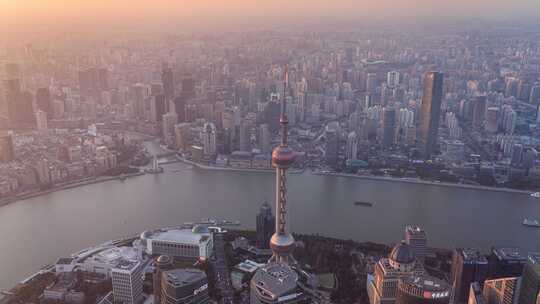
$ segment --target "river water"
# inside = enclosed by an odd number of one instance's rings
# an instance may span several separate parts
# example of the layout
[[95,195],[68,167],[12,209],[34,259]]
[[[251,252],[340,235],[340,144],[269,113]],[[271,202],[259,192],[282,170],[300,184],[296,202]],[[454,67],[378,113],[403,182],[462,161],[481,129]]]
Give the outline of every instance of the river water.
[[[245,228],[254,228],[256,212],[265,198],[273,204],[275,176],[271,173],[207,171],[180,164],[166,165],[165,173],[156,175],[149,174],[121,181],[115,180],[57,192],[0,207],[0,289],[7,289],[45,264],[52,263],[59,257],[111,239],[139,233],[145,229],[175,225],[204,218],[240,220]],[[423,226],[427,232],[429,245],[448,248],[466,246],[477,247],[487,252],[492,245],[519,246],[527,251],[540,250],[540,229],[525,227],[521,223],[525,217],[540,218],[540,200],[524,194],[508,193],[384,181],[378,181],[314,175],[306,173],[288,175],[289,221],[291,230],[300,233],[314,233],[341,238],[385,243],[389,244],[402,239],[405,225],[412,223]],[[375,204],[371,208],[352,205],[354,201],[369,201]]]

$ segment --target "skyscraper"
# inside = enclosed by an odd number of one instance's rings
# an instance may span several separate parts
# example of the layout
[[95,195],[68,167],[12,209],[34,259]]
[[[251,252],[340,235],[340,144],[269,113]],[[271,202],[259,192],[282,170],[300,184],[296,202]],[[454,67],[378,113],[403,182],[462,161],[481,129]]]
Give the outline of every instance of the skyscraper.
[[162,82],[163,86],[163,92],[167,101],[168,101],[172,100],[175,94],[174,80],[172,68],[167,67],[162,70],[161,77]]
[[269,248],[270,240],[272,236],[275,232],[275,218],[272,213],[270,205],[265,201],[262,205],[258,214],[257,213],[256,222],[257,244],[258,248],[262,248],[266,249]]
[[44,111],[48,116],[50,119],[52,116],[51,101],[50,92],[48,88],[38,88],[36,92],[35,97],[36,105],[38,110]]
[[165,101],[165,95],[163,94],[158,94],[151,99],[150,116],[152,121],[155,122],[161,122],[164,114],[165,114],[166,110],[165,109],[166,104]]
[[178,117],[176,113],[172,113],[170,112],[165,114],[164,114],[162,118],[162,135],[164,140],[167,145],[173,145],[175,142],[175,133],[174,128],[175,126],[178,122]]
[[391,71],[387,73],[387,84],[390,88],[394,88],[398,86],[400,82],[400,75],[398,71]]
[[525,265],[523,272],[521,285],[518,304],[535,304],[540,291],[540,253],[531,253],[528,257],[527,263]]
[[396,112],[395,108],[391,107],[385,107],[383,114],[383,131],[382,144],[383,148],[389,148],[394,144],[396,131]]
[[175,137],[176,149],[183,151],[186,151],[188,147],[189,141],[190,131],[190,127],[189,123],[181,123],[176,125],[175,126]]
[[421,270],[416,268],[417,264],[413,249],[409,245],[404,242],[395,245],[388,257],[389,258],[381,258],[375,266],[374,276],[374,280],[368,280],[368,294],[370,294],[370,304],[378,304],[395,303],[398,293],[398,283],[400,278],[410,276],[416,274],[421,274]]
[[161,285],[161,304],[205,304],[210,302],[208,286],[208,280],[206,274],[202,271],[198,269],[173,269],[162,272]]
[[473,104],[473,110],[472,123],[475,128],[480,128],[482,125],[485,119],[486,111],[487,97],[482,95],[483,96],[478,96],[474,99]]
[[268,124],[261,124],[259,127],[259,134],[258,138],[259,144],[259,148],[263,154],[264,152],[265,154],[269,152],[271,148],[270,145],[270,135],[271,137],[269,126]]
[[185,120],[186,113],[185,112],[186,105],[183,97],[179,96],[179,97],[174,98],[173,102],[174,106],[174,110],[178,116],[178,121],[181,122],[185,122],[186,118]]
[[525,264],[527,260],[520,252],[519,248],[509,247],[493,247],[490,256],[488,257],[489,267],[489,278],[492,279],[512,277],[516,277],[521,276]]
[[468,304],[487,304],[487,303],[484,298],[482,291],[482,286],[477,282],[473,282],[470,286],[469,294],[468,299]]
[[439,72],[429,72],[425,75],[424,82],[424,88],[421,107],[419,133],[418,139],[421,145],[421,150],[425,157],[429,158],[436,148],[440,116],[443,88],[443,73]]
[[201,133],[201,140],[203,147],[203,151],[205,156],[212,156],[216,154],[216,129],[214,124],[210,122],[211,123],[205,123],[205,124]]
[[348,134],[347,138],[346,147],[346,158],[347,160],[351,159],[352,160],[357,159],[358,149],[358,137],[355,131],[353,131]]
[[521,282],[521,278],[517,277],[509,277],[503,278],[490,280],[486,280],[484,284],[483,292],[483,296],[487,304],[517,304],[519,290]]
[[142,300],[143,283],[142,274],[142,266],[140,262],[128,260],[122,260],[116,267],[111,269],[111,274],[113,293],[115,303],[134,304],[139,304]]
[[457,304],[462,303],[466,303],[468,299],[470,286],[472,282],[477,282],[482,286],[488,274],[488,264],[487,260],[478,250],[472,249],[455,249],[452,260],[451,281],[453,288],[453,303]]
[[423,262],[427,253],[427,239],[425,231],[419,227],[411,225],[407,225],[405,229],[405,240],[408,245],[410,245],[414,252],[416,257],[419,261]]
[[498,130],[498,124],[499,120],[500,112],[499,108],[495,107],[488,107],[487,110],[486,121],[485,130],[490,133],[496,133]]
[[326,164],[330,166],[336,166],[338,160],[339,138],[338,130],[339,126],[335,123],[329,123],[325,129],[325,136],[326,140],[325,149],[325,156]]

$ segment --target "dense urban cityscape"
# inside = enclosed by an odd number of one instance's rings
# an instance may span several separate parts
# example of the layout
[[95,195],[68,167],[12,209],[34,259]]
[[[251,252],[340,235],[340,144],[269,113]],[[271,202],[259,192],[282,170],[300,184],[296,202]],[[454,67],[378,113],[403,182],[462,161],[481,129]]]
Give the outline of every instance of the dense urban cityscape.
[[[80,45],[74,36],[52,43],[0,44],[0,206],[59,191],[115,180],[129,184],[131,177],[169,172],[171,163],[183,163],[191,170],[275,173],[275,201],[262,203],[255,217],[255,227],[246,227],[239,221],[208,218],[161,228],[152,228],[60,257],[1,294],[0,303],[82,304],[285,303],[368,303],[372,304],[459,303],[540,303],[540,254],[493,241],[490,253],[477,248],[438,248],[429,244],[430,232],[415,221],[405,226],[401,242],[383,244],[375,240],[356,241],[291,231],[288,175],[305,173],[335,177],[378,180],[504,192],[540,198],[540,56],[540,33],[516,27],[492,26],[448,31],[429,30],[287,31],[276,30],[154,36],[119,35],[105,39],[89,39]],[[519,224],[535,230],[540,222],[532,216]],[[375,203],[370,201],[353,201],[358,210],[369,210]]]

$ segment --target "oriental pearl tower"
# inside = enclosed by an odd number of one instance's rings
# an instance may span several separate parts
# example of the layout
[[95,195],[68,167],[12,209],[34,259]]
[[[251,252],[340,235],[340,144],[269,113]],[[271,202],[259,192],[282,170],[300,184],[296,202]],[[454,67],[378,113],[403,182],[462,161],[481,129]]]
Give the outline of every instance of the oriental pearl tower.
[[286,220],[286,215],[287,211],[286,206],[286,170],[291,167],[295,160],[296,154],[288,145],[287,141],[288,133],[288,121],[286,113],[286,95],[288,84],[288,70],[285,66],[284,79],[284,86],[283,95],[281,99],[281,113],[280,117],[281,133],[281,140],[280,145],[275,148],[272,153],[272,164],[276,171],[276,227],[275,232],[271,238],[270,243],[270,247],[273,253],[270,261],[287,264],[293,260],[291,253],[294,245],[294,237],[288,232]]

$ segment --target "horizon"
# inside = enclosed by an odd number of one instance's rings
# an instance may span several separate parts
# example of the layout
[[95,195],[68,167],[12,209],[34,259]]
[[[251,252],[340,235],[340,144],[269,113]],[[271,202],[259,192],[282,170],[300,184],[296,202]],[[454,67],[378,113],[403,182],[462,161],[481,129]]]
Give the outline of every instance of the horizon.
[[394,3],[390,0],[368,1],[337,0],[330,2],[322,0],[271,1],[265,0],[255,2],[244,0],[229,0],[226,5],[213,4],[210,0],[194,1],[182,1],[182,3],[169,3],[165,0],[147,1],[138,0],[134,1],[121,0],[111,3],[107,1],[67,0],[24,0],[18,1],[0,0],[0,33],[11,36],[41,35],[66,32],[81,32],[99,34],[120,31],[185,32],[202,31],[247,31],[257,29],[274,29],[278,28],[297,29],[357,29],[364,26],[385,27],[412,26],[420,27],[430,25],[450,26],[483,25],[539,25],[537,20],[540,15],[540,2],[532,0],[521,0],[510,2],[502,0],[482,0],[471,3],[464,0],[436,2],[425,0],[407,0]]

